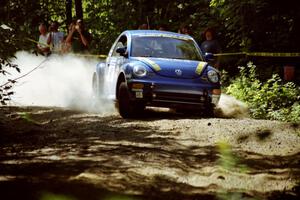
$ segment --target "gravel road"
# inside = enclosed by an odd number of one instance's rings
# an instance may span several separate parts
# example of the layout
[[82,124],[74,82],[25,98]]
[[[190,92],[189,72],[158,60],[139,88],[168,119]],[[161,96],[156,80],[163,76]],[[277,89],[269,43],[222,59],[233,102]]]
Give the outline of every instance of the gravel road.
[[298,199],[299,194],[300,162],[300,124],[285,123],[276,121],[258,120],[247,118],[202,118],[198,116],[177,114],[167,110],[147,110],[143,118],[131,120],[124,120],[115,113],[99,114],[83,112],[53,107],[0,107],[0,189],[1,199],[136,199],[290,199]]

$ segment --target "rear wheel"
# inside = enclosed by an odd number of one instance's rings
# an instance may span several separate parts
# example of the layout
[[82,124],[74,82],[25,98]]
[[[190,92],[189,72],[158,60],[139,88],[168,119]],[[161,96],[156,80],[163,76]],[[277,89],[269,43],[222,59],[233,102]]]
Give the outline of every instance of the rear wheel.
[[98,92],[98,87],[97,80],[97,76],[94,72],[92,82],[92,89],[94,99],[95,98],[99,95],[97,94]]
[[103,92],[103,87],[104,81],[99,79],[99,76],[95,73],[93,74],[92,83],[92,105],[93,109],[97,110],[98,108],[102,107],[102,105],[105,99],[104,98]]

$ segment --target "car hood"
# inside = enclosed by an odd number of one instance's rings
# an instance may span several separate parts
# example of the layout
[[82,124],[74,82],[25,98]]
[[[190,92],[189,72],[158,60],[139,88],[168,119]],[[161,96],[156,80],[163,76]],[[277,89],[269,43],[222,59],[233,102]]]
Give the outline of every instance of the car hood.
[[184,60],[176,59],[154,58],[137,57],[134,59],[136,59],[142,62],[151,68],[158,74],[163,76],[175,78],[182,78],[186,79],[191,78],[195,78],[199,77],[204,70],[207,64],[206,62],[200,61]]

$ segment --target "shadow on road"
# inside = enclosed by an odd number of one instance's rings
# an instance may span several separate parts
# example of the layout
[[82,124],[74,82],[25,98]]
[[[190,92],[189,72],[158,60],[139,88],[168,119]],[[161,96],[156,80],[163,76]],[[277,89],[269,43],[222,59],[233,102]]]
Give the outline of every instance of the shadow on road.
[[[42,199],[45,193],[62,194],[73,199],[104,199],[112,195],[129,195],[129,199],[214,199],[219,190],[218,186],[210,183],[204,187],[189,184],[184,178],[193,172],[198,176],[212,176],[210,172],[199,174],[199,169],[213,167],[217,164],[219,155],[215,146],[185,146],[178,142],[177,134],[160,129],[160,127],[137,124],[132,120],[125,120],[117,116],[104,116],[54,108],[13,108],[1,110],[0,135],[0,185],[1,199]],[[246,164],[252,169],[252,173],[275,173],[273,169],[284,168],[296,168],[299,163],[299,155],[281,156],[273,157],[245,152],[237,152],[242,157],[241,162]],[[163,119],[177,119],[179,115],[168,112],[156,112],[149,110],[149,118],[141,120],[152,121]],[[292,200],[293,196],[284,195],[288,199]],[[22,117],[24,112],[28,113],[27,117]],[[291,177],[300,175],[291,173]],[[290,163],[293,158],[297,161]],[[263,197],[262,193],[257,195]]]

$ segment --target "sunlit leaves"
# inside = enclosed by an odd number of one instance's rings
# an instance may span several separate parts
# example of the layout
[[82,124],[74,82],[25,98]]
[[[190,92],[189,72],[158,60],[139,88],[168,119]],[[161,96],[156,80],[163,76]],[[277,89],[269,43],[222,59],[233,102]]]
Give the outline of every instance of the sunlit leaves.
[[300,98],[300,88],[291,82],[283,83],[279,76],[275,74],[269,79],[265,82],[260,81],[257,77],[256,70],[255,66],[251,63],[248,63],[247,67],[240,67],[240,76],[232,82],[227,89],[227,93],[234,96],[248,104],[252,117],[262,119],[267,119],[287,121],[300,121],[300,104],[299,106]]

